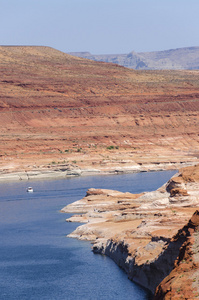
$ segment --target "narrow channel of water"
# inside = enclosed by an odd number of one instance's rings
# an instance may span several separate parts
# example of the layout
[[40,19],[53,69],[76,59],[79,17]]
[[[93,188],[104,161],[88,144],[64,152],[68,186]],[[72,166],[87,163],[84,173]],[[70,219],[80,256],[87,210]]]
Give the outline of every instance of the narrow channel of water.
[[[89,187],[113,189],[125,192],[139,193],[145,191],[155,190],[168,180],[176,171],[160,172],[144,173],[107,176],[82,177],[60,180],[5,183],[0,183],[0,300],[7,300],[82,300],[129,299],[139,300],[148,299],[147,292],[128,280],[126,274],[109,258],[91,253],[90,243],[64,237],[80,224],[64,222],[69,215],[60,213],[60,209],[66,205],[82,198]],[[26,192],[27,185],[32,185],[35,191],[31,194]]]

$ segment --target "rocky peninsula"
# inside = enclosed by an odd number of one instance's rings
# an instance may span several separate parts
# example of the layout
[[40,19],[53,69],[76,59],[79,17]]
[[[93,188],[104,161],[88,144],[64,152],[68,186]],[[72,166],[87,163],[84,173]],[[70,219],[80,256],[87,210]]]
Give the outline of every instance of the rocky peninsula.
[[71,213],[76,213],[66,221],[86,223],[76,229],[69,237],[92,241],[94,253],[104,254],[110,257],[127,273],[129,278],[148,289],[155,295],[153,299],[194,299],[199,296],[197,283],[199,279],[198,275],[198,262],[199,258],[198,245],[199,213],[197,210],[199,201],[198,197],[199,191],[199,165],[183,168],[163,186],[156,191],[139,194],[123,193],[111,190],[89,189],[86,196],[81,200],[75,202],[62,209],[62,212]]

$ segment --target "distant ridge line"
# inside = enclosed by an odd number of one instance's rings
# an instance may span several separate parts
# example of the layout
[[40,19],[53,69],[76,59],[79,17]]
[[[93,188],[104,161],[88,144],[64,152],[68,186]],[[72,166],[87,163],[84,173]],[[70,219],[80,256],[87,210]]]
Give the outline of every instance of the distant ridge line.
[[183,70],[199,70],[199,46],[193,46],[191,47],[186,47],[159,51],[143,52],[137,52],[133,51],[127,54],[110,54],[94,55],[87,51],[81,52],[69,52],[68,54],[75,56],[92,60],[97,61],[102,61],[110,63],[115,63],[122,66],[134,69],[153,70],[162,70],[167,69],[178,70],[182,69]]

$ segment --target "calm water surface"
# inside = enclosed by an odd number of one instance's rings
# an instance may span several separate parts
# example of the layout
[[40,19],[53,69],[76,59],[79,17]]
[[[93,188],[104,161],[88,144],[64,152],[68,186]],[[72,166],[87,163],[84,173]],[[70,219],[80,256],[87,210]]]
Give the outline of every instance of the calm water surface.
[[[99,300],[112,299],[116,300],[129,299],[137,300],[148,299],[147,292],[128,280],[126,274],[109,258],[99,255],[94,255],[91,251],[91,246],[89,242],[84,242],[64,237],[80,224],[64,222],[69,215],[60,213],[62,207],[85,196],[87,189],[91,187],[98,188],[116,189],[120,191],[136,193],[154,190],[167,181],[175,172],[168,171],[166,172],[159,172],[106,176],[84,177],[60,180],[6,183],[0,183],[0,300],[7,300],[41,300],[45,299],[52,300],[84,300],[94,299]],[[27,185],[33,185],[34,193],[30,194],[26,192]]]

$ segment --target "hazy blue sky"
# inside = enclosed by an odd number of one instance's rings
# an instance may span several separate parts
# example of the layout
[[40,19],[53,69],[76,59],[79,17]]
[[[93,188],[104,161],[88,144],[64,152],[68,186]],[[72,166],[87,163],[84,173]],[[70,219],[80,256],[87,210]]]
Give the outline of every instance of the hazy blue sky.
[[162,50],[190,46],[199,46],[199,0],[0,0],[0,45],[41,45],[50,46],[65,52],[78,51],[89,51],[94,54],[113,53],[128,53],[132,51],[145,51]]

